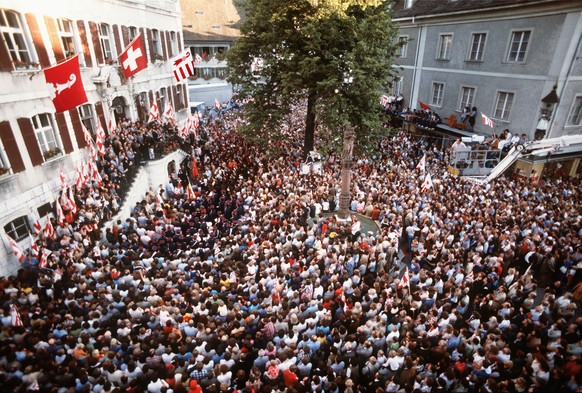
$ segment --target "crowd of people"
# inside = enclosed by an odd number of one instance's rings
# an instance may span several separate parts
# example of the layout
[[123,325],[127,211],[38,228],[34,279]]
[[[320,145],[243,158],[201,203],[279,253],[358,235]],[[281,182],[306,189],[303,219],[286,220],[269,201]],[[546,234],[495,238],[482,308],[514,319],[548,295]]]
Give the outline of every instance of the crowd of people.
[[[274,158],[236,133],[242,119],[237,111],[223,113],[201,127],[191,146],[192,160],[186,160],[161,187],[152,188],[127,219],[114,222],[103,239],[81,233],[82,222],[108,218],[101,210],[115,192],[115,184],[156,129],[127,123],[110,139],[108,165],[101,165],[104,181],[91,183],[78,200],[82,212],[47,245],[53,250],[46,269],[29,268],[17,277],[1,277],[0,385],[4,391],[89,392],[499,392],[574,392],[582,390],[582,321],[578,308],[582,293],[581,197],[577,179],[547,179],[542,185],[523,178],[502,177],[482,187],[446,173],[449,152],[402,131],[383,138],[374,157],[357,157],[353,169],[351,208],[379,223],[377,231],[352,233],[332,214],[338,207],[340,163],[332,154],[324,157],[322,171],[305,173],[301,169],[301,150],[297,141],[276,140],[281,155]],[[285,124],[285,135],[300,135],[304,110],[297,109]],[[23,326],[13,326],[10,312],[18,308]],[[426,173],[432,174],[433,187],[421,187]],[[426,155],[424,173],[416,164]]]

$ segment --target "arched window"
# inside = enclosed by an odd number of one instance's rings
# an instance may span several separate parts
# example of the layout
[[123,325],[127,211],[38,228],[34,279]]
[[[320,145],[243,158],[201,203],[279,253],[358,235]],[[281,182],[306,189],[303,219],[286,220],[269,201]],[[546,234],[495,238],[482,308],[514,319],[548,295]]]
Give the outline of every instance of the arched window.
[[105,60],[111,60],[114,58],[114,54],[111,43],[111,33],[109,25],[104,23],[99,23],[99,36],[102,49]]
[[49,159],[61,153],[57,141],[51,116],[47,113],[43,113],[32,117],[33,126],[41,151],[45,159]]
[[12,61],[15,65],[16,68],[23,68],[33,61],[33,57],[28,40],[23,27],[22,19],[19,13],[10,10],[0,9],[0,32],[9,52]]

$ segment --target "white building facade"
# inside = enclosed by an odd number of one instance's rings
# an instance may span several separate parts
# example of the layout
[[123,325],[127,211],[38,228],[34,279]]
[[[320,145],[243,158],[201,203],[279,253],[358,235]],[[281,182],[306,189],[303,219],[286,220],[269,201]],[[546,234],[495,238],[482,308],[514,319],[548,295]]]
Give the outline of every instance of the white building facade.
[[[1,0],[0,5],[0,83],[3,87],[0,97],[0,238],[0,274],[14,273],[19,266],[6,239],[8,234],[25,250],[29,245],[29,234],[32,223],[39,217],[44,225],[45,216],[53,212],[52,206],[60,187],[59,173],[61,169],[70,185],[74,182],[74,167],[88,155],[82,129],[82,124],[93,134],[98,120],[106,131],[109,118],[139,120],[146,121],[150,106],[155,101],[161,109],[168,101],[173,106],[179,121],[186,118],[188,105],[188,90],[185,82],[176,83],[168,60],[183,50],[180,3],[176,0],[93,0],[77,1],[55,0]],[[89,103],[62,113],[56,113],[47,89],[42,69],[52,66],[76,54],[80,57],[81,75]],[[148,62],[148,67],[126,81],[117,62],[118,57],[137,34],[141,35]]]

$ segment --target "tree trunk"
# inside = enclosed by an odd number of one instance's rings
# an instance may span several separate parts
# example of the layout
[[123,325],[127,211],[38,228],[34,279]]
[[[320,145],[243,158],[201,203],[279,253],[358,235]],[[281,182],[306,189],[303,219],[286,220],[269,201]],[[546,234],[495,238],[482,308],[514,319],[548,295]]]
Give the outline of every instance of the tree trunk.
[[314,89],[310,89],[308,96],[307,109],[306,122],[306,126],[304,138],[304,158],[306,158],[310,151],[312,151],[314,147],[315,118],[315,108],[316,94]]

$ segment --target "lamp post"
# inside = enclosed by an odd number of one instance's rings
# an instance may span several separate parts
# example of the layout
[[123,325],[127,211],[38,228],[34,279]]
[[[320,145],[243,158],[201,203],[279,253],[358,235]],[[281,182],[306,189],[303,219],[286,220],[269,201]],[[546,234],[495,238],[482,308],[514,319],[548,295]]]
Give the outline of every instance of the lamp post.
[[341,186],[339,200],[339,210],[338,215],[340,219],[347,219],[349,215],[349,211],[351,196],[350,198],[351,178],[351,171],[353,163],[352,158],[353,149],[355,138],[355,133],[353,127],[349,124],[344,127],[343,140],[343,146],[341,160]]
[[552,114],[556,106],[559,102],[559,98],[556,91],[557,87],[558,86],[554,85],[552,91],[540,100],[544,105],[544,107],[540,108],[540,114],[541,116],[536,127],[535,135],[534,136],[534,140],[542,140],[545,136],[549,137],[551,133]]

